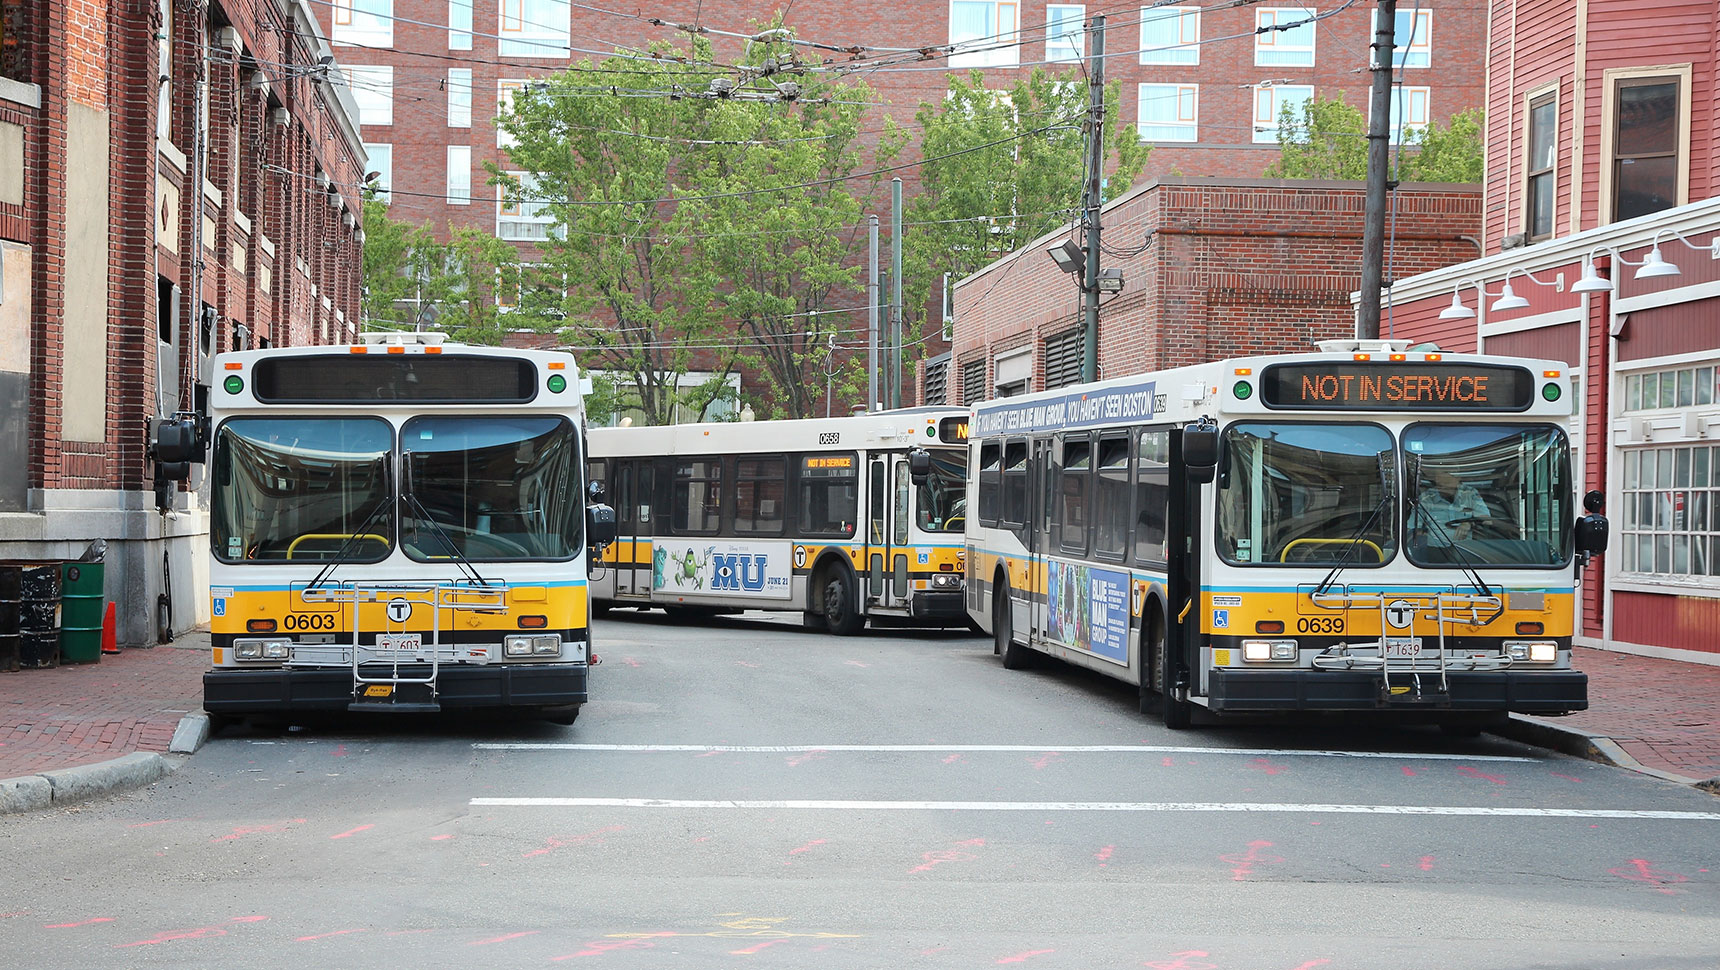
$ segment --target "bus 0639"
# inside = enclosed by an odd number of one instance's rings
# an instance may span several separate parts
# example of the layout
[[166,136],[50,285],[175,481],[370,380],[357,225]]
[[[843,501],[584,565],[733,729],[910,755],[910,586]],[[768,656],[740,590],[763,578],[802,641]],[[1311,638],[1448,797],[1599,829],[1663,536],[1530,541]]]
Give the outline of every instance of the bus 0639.
[[265,349],[217,355],[205,435],[195,419],[176,422],[156,439],[183,453],[186,437],[198,439],[196,458],[209,460],[213,667],[204,676],[204,707],[216,718],[309,711],[429,712],[458,708],[512,709],[570,724],[587,698],[591,649],[587,579],[588,548],[612,539],[613,516],[605,506],[587,506],[582,439],[583,416],[577,370],[566,354],[446,344],[440,334],[367,333],[355,345]]
[[991,631],[1005,667],[1020,668],[1042,653],[1138,685],[1141,711],[1159,711],[1169,727],[1187,727],[1196,707],[1218,716],[1299,711],[1377,711],[1470,733],[1518,712],[1560,715],[1587,707],[1587,680],[1570,662],[1579,569],[1606,544],[1598,491],[1584,499],[1591,515],[1577,516],[1568,426],[1572,418],[1570,379],[1564,363],[1409,351],[1403,341],[1333,341],[1314,354],[1251,357],[1138,375],[979,404],[971,425],[967,567],[968,612]]
[[917,625],[966,625],[962,594],[962,532],[965,522],[966,410],[928,407],[824,418],[592,429],[590,436],[593,480],[605,481],[607,498],[616,506],[618,535],[591,587],[600,607],[663,608],[673,616],[691,617],[748,610],[801,611],[807,626],[845,635],[857,632],[868,620]]

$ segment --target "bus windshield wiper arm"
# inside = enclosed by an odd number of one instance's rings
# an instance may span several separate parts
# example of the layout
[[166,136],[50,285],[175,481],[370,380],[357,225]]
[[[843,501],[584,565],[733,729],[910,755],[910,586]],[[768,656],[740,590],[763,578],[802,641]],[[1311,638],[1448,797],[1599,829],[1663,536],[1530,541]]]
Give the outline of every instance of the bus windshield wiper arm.
[[1382,498],[1369,515],[1349,538],[1343,553],[1337,562],[1316,588],[1313,595],[1321,595],[1329,589],[1337,577],[1348,564],[1350,558],[1363,541],[1363,537],[1378,519],[1381,513],[1391,504],[1395,497],[1395,491],[1393,487],[1395,467],[1395,454],[1388,451],[1376,456],[1379,467]]
[[[1495,595],[1476,567],[1458,543],[1458,541],[1436,517],[1422,509],[1418,497],[1410,497],[1406,521],[1412,520],[1415,515],[1419,513],[1452,552],[1466,576],[1483,596],[1491,597]],[[1499,610],[1486,622],[1491,623],[1503,612],[1504,606],[1502,599]]]
[[383,487],[378,501],[357,529],[347,535],[333,557],[311,580],[305,589],[315,589],[330,576],[335,568],[350,561],[349,553],[355,551],[357,540],[369,533],[369,529],[379,516],[382,510],[390,505],[393,492],[392,474],[387,454],[377,458],[381,465]]
[[411,464],[414,454],[408,450],[402,452],[402,463],[405,473],[400,493],[417,519],[422,522],[427,522],[448,550],[449,556],[465,578],[479,586],[489,585],[438,522],[429,512],[415,494]]

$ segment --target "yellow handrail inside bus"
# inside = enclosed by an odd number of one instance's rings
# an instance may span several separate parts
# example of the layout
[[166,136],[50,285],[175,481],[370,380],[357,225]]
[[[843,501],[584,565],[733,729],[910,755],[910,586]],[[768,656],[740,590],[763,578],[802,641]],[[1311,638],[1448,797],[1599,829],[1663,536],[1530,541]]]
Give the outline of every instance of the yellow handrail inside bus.
[[304,534],[294,539],[288,546],[286,558],[292,560],[294,551],[299,544],[307,540],[346,540],[355,538],[373,540],[382,543],[386,549],[389,545],[387,537],[377,534]]
[[[1288,562],[1289,552],[1297,546],[1302,544],[1317,545],[1345,545],[1350,544],[1352,540],[1331,538],[1300,538],[1292,541],[1286,545],[1280,556],[1280,562]],[[1360,543],[1373,549],[1380,562],[1386,561],[1383,552],[1380,546],[1368,540],[1359,540]]]

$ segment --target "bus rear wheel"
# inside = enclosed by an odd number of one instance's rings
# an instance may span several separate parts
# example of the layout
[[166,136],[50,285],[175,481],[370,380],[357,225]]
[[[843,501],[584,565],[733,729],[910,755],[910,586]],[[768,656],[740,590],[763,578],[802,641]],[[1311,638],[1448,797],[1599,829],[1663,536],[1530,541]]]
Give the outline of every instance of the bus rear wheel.
[[855,608],[855,582],[845,569],[838,567],[829,570],[824,574],[822,588],[823,595],[822,612],[826,628],[832,634],[846,636],[858,632],[864,624],[864,617]]
[[1013,635],[1013,623],[1010,588],[1006,581],[994,585],[994,622],[995,652],[1000,655],[1004,668],[1012,670],[1024,669],[1030,665],[1030,651],[1025,645],[1017,643]]
[[1188,701],[1177,697],[1174,669],[1170,662],[1167,637],[1163,622],[1157,625],[1153,638],[1154,678],[1160,693],[1159,710],[1163,724],[1170,730],[1184,730],[1192,725],[1192,704]]

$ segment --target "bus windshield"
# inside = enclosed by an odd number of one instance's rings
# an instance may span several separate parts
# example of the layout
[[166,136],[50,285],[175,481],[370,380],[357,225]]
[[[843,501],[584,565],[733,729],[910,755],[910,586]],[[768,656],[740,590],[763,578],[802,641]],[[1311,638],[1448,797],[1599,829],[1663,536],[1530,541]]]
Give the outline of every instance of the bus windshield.
[[1411,561],[1424,566],[1561,566],[1569,559],[1572,513],[1569,443],[1561,429],[1548,426],[1529,427],[1476,424],[1416,424],[1403,432],[1407,477],[1415,489],[1406,507],[1406,548]]
[[1239,564],[1378,565],[1394,557],[1396,525],[1395,450],[1391,434],[1383,427],[1367,424],[1238,423],[1226,429],[1219,468],[1217,530],[1220,551],[1226,561]]
[[391,427],[381,418],[287,417],[279,418],[234,418],[222,423],[216,435],[213,462],[211,541],[214,554],[225,561],[329,560],[343,551],[348,561],[378,561],[389,554],[393,525],[389,464],[393,441]]
[[402,485],[415,501],[402,510],[401,542],[409,558],[435,561],[457,556],[470,560],[569,559],[577,554],[583,510],[576,432],[572,424],[559,416],[422,416],[407,421],[402,430],[401,447],[407,476]]
[[917,489],[917,523],[920,530],[936,532],[961,532],[965,524],[966,485],[965,452],[935,452],[930,453],[931,465],[929,476]]

